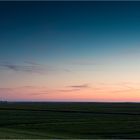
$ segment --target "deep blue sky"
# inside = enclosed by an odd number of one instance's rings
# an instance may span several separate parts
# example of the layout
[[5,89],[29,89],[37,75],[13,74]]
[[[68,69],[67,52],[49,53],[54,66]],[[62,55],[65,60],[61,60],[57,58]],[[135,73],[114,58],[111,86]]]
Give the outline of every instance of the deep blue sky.
[[[71,58],[71,55],[77,56],[80,48],[81,54],[89,55],[90,51],[89,50],[96,51],[102,55],[102,51],[113,51],[116,47],[116,43],[122,42],[120,43],[130,44],[134,42],[139,41],[140,27],[140,2],[97,2],[94,1],[90,2],[1,2],[0,7],[0,45],[2,49],[0,56],[3,57],[0,59],[8,59],[8,55],[10,59],[19,58],[19,52],[21,57],[21,50],[23,57],[29,57],[30,53],[35,52],[31,55],[36,56],[38,52],[37,48],[47,49],[47,52],[52,53],[58,56],[59,47],[63,51],[60,55],[66,55],[66,58],[69,52]],[[117,50],[124,49],[122,48],[126,46],[117,46]],[[101,44],[104,43],[104,45]]]

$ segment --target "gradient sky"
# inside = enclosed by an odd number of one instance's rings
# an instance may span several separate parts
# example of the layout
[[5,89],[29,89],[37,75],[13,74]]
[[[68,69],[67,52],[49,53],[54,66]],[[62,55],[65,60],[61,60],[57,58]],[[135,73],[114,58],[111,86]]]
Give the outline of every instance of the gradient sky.
[[60,2],[49,1],[43,2],[1,2],[0,3],[0,98],[4,100],[15,101],[112,101],[125,101],[140,102],[140,1],[130,2],[125,1],[125,2],[114,1],[102,2],[92,1],[86,2],[82,1],[76,2],[73,1],[69,2],[64,1]]

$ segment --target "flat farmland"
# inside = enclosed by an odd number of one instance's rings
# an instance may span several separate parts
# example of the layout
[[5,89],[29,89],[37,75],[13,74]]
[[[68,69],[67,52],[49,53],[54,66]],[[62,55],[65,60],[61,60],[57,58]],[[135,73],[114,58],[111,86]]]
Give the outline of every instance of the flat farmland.
[[78,103],[72,102],[74,103],[42,102],[8,102],[6,103],[0,103],[0,138],[6,139],[10,138],[11,139],[27,139],[25,138],[34,139],[79,139],[83,138],[88,139],[102,139],[107,138],[111,139],[111,138],[115,139],[122,138],[129,139],[140,138],[140,103]]

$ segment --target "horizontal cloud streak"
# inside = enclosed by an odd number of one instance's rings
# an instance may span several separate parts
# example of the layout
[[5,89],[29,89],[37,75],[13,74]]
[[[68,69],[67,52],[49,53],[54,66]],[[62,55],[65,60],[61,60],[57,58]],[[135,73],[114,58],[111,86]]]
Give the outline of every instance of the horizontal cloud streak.
[[76,61],[68,63],[71,65],[84,65],[82,66],[86,65],[84,66],[88,65],[86,66],[91,65],[95,65],[95,66],[100,64],[93,61],[85,60],[80,61],[82,60],[78,61]]
[[84,84],[80,85],[75,85],[69,86],[67,87],[74,88],[89,88],[89,85],[87,84]]
[[26,64],[18,64],[7,62],[1,62],[0,65],[0,69],[5,70],[11,70],[17,72],[21,72],[34,73],[43,74],[47,74],[49,72],[62,72],[60,71],[67,72],[71,72],[67,69],[64,69],[56,68],[49,66],[39,64],[35,62],[25,61],[24,63]]
[[64,89],[60,90],[57,91],[61,92],[68,92],[79,91],[81,89]]
[[2,62],[4,63],[0,63],[0,68],[8,70],[10,70],[18,72],[25,72],[34,73],[38,73],[43,74],[41,73],[45,73],[48,71],[46,69],[40,66],[34,65],[29,64],[31,65],[23,65],[15,64],[7,62]]
[[8,100],[14,98],[23,98],[23,97],[25,98],[37,96],[41,95],[41,96],[43,95],[44,96],[48,94],[49,94],[48,88],[47,87],[31,86],[24,86],[20,87],[16,87],[2,88],[1,86],[0,91],[0,97],[3,99]]
[[89,88],[89,85],[87,84],[84,84],[80,85],[76,85],[68,86],[64,87],[67,89],[62,89],[56,91],[60,92],[69,92],[80,91],[80,90]]

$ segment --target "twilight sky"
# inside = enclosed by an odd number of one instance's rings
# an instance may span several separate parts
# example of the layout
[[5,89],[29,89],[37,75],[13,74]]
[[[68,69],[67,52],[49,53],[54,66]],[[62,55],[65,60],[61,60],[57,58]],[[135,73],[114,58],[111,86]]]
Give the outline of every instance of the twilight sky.
[[71,1],[51,2],[47,1],[41,2],[1,2],[0,3],[0,98],[4,100],[15,101],[112,101],[125,101],[140,102],[140,1],[131,2],[129,1],[122,2],[118,1],[111,2],[91,1],[87,2],[82,1],[77,2]]

